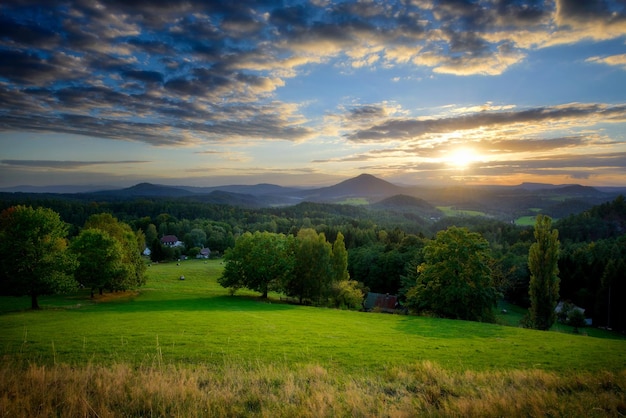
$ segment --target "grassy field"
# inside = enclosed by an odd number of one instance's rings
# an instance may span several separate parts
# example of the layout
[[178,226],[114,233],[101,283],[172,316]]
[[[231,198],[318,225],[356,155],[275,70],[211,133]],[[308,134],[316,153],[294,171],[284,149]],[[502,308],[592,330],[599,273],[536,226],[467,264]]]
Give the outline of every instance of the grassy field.
[[535,223],[537,214],[538,214],[543,210],[540,208],[529,208],[528,210],[536,214],[534,215],[522,216],[518,218],[515,220],[515,224],[519,225],[520,226],[533,226]]
[[515,220],[515,224],[521,226],[532,226],[535,224],[536,220],[536,216],[523,216],[521,217],[520,217]]
[[347,198],[342,201],[336,203],[338,204],[349,205],[358,206],[362,206],[369,205],[370,203],[367,199],[363,198]]
[[[47,416],[28,407],[35,402],[53,409],[73,405],[69,415],[77,416],[136,415],[202,416],[201,410],[189,409],[179,411],[172,390],[185,391],[184,386],[191,381],[188,395],[204,405],[206,410],[222,416],[316,416],[315,411],[323,407],[322,416],[388,416],[411,416],[417,409],[430,414],[509,415],[497,403],[519,390],[526,396],[536,389],[549,405],[551,396],[561,400],[553,408],[575,408],[570,398],[591,399],[602,403],[597,411],[626,413],[626,340],[521,329],[517,327],[408,316],[356,312],[291,305],[274,301],[261,301],[251,292],[231,296],[215,282],[223,266],[217,261],[192,261],[149,266],[147,285],[136,293],[110,295],[91,301],[86,293],[67,296],[42,298],[43,311],[29,312],[27,298],[0,298],[0,351],[4,372],[0,377],[0,416]],[[94,388],[107,391],[104,400],[95,395],[87,403],[66,398],[87,380],[92,384],[121,379],[120,388]],[[130,397],[129,390],[142,381],[141,410],[116,409],[115,397]],[[45,399],[30,399],[29,385],[50,385],[57,383],[67,384],[68,390]],[[489,384],[521,378],[538,381],[536,388],[510,388],[518,383],[506,383],[512,393],[495,393]],[[532,417],[539,401],[528,399],[507,411]],[[494,396],[488,406],[475,404],[475,390],[481,388]],[[350,390],[364,402],[361,410],[343,395]],[[215,399],[206,393],[206,384],[225,392]],[[246,398],[245,389],[251,381],[256,383],[253,399]],[[274,395],[275,403],[267,404],[254,397]],[[225,394],[230,391],[242,395],[234,401]],[[287,386],[291,387],[293,398],[283,398]],[[385,414],[391,398],[395,414]],[[297,409],[276,409],[285,402]],[[153,391],[146,385],[146,378],[155,384]],[[445,391],[457,393],[453,398]]]
[[448,217],[457,216],[468,216],[466,217],[482,216],[486,217],[488,215],[483,212],[472,210],[455,209],[450,206],[438,206],[437,208],[445,214],[443,215]]
[[[43,363],[128,362],[142,365],[154,362],[199,364],[232,361],[296,364],[313,362],[348,372],[360,370],[382,370],[388,367],[428,360],[452,370],[479,370],[539,368],[547,370],[615,370],[626,364],[626,341],[588,338],[578,335],[539,332],[515,327],[409,316],[375,314],[300,306],[259,300],[254,293],[241,293],[233,297],[215,282],[222,268],[220,261],[192,261],[150,266],[148,284],[138,293],[106,296],[93,302],[84,294],[61,298],[48,298],[41,301],[46,308],[43,312],[22,311],[6,313],[0,316],[1,351],[5,354]],[[23,307],[28,306],[28,299],[22,299]]]

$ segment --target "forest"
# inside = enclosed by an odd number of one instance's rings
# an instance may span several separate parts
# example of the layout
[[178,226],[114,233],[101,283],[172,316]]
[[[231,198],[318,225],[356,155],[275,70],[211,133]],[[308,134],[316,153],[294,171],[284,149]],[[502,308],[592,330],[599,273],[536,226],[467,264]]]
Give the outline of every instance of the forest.
[[[489,246],[492,277],[500,298],[522,307],[529,307],[529,283],[528,254],[534,238],[532,226],[521,226],[484,216],[447,216],[436,219],[427,219],[414,212],[374,206],[302,202],[296,205],[267,208],[252,208],[199,202],[182,198],[148,198],[88,200],[57,195],[3,193],[0,197],[0,210],[17,205],[48,208],[58,213],[61,219],[69,225],[69,238],[77,237],[90,216],[105,213],[115,217],[145,238],[145,247],[157,245],[159,237],[175,234],[185,245],[173,249],[168,248],[164,256],[173,260],[187,254],[195,255],[200,247],[210,248],[212,256],[222,256],[226,250],[234,248],[237,238],[247,233],[265,232],[295,237],[301,229],[311,229],[331,243],[341,234],[348,254],[348,271],[350,280],[358,282],[362,289],[374,292],[405,295],[411,274],[424,260],[424,248],[439,232],[451,227],[463,227],[485,239]],[[558,262],[560,284],[560,299],[584,309],[585,317],[591,319],[593,326],[610,328],[622,332],[626,331],[626,305],[621,302],[626,292],[626,202],[622,195],[615,199],[579,213],[555,220],[553,224],[561,244]]]

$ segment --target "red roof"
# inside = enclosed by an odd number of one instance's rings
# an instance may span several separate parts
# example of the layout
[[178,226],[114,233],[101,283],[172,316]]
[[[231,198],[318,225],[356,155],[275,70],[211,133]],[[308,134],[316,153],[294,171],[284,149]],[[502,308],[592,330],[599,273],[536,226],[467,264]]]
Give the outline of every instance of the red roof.
[[161,238],[161,242],[164,243],[174,243],[178,242],[178,238],[174,235],[166,235]]

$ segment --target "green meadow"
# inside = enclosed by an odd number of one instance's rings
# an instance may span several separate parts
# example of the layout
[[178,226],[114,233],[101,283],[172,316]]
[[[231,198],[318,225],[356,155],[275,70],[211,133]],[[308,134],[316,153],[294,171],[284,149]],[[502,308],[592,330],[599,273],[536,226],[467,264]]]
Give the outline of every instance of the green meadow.
[[[218,259],[207,262],[194,260],[178,263],[154,264],[149,267],[147,285],[136,293],[107,295],[92,302],[85,293],[66,297],[50,297],[42,299],[43,311],[27,311],[28,299],[20,298],[23,310],[3,313],[0,317],[1,350],[4,355],[45,363],[125,362],[144,364],[153,362],[201,364],[228,361],[284,363],[289,364],[315,363],[345,371],[376,370],[427,360],[453,370],[527,369],[534,368],[559,371],[578,370],[616,370],[626,365],[626,341],[622,339],[603,339],[558,332],[541,332],[508,326],[412,316],[379,314],[292,305],[280,301],[279,295],[271,295],[269,302],[259,299],[257,294],[243,291],[232,297],[215,282],[223,267]],[[14,299],[10,305],[14,309],[18,308]]]
[[484,212],[472,210],[456,209],[451,206],[437,206],[437,209],[443,212],[444,216],[448,217],[461,216],[473,217],[476,216],[488,216]]
[[357,206],[362,206],[369,205],[370,203],[367,199],[363,198],[358,198],[350,197],[352,198],[347,198],[337,203],[339,204]]
[[[515,224],[521,226],[532,226],[535,224],[536,218],[537,215],[529,215],[525,216],[521,216],[515,220]],[[532,212],[537,213],[537,214],[541,212],[541,208],[530,208],[529,210]]]
[[536,220],[536,216],[521,216],[515,220],[515,224],[519,226],[532,226],[534,225]]
[[[461,393],[463,376],[481,380],[486,388],[494,375],[500,379],[520,373],[527,377],[543,372],[539,386],[546,385],[544,379],[588,380],[592,378],[626,382],[626,341],[622,338],[599,338],[567,332],[542,332],[510,326],[400,315],[368,313],[292,305],[281,301],[279,295],[270,295],[270,301],[260,300],[257,294],[243,291],[232,297],[215,282],[223,267],[219,260],[188,260],[180,263],[154,264],[148,267],[146,286],[135,293],[105,295],[90,301],[88,293],[41,298],[42,311],[29,311],[27,298],[0,298],[0,356],[9,373],[0,377],[8,382],[13,375],[40,373],[58,379],[66,370],[68,387],[79,378],[73,374],[77,369],[94,377],[116,370],[128,379],[159,379],[149,374],[164,370],[184,374],[199,369],[204,374],[255,376],[274,376],[282,387],[290,379],[324,377],[327,387],[318,390],[343,392],[347,381],[365,382],[360,396],[371,396],[384,404],[385,388],[381,387],[382,394],[367,394],[368,387],[383,378],[397,383],[405,393],[398,411],[419,407],[399,375],[413,369],[411,381],[420,381],[420,373],[434,373]],[[215,409],[215,415],[254,415],[261,416],[282,415],[305,416],[302,404],[290,412],[276,409],[283,399],[271,405],[234,402],[231,409]],[[78,399],[76,408],[82,405],[86,416],[106,416],[102,411],[111,411],[112,415],[168,415],[165,410],[155,409],[137,411],[119,410],[107,403],[114,395],[110,392],[107,399],[95,398],[89,403],[100,402],[100,413],[94,414]],[[21,388],[0,388],[0,416],[26,416],[34,411],[25,408],[26,413],[14,415],[19,409],[3,395],[3,390],[21,393]],[[609,410],[626,412],[625,386],[618,385]],[[435,414],[462,410],[426,399],[424,405]],[[351,415],[349,405],[342,401],[342,411],[330,410],[328,415]],[[47,400],[28,400],[24,404],[49,402],[52,409],[60,407],[54,403],[63,394]],[[360,416],[388,416],[378,410],[378,403]],[[193,386],[200,396],[215,400],[200,390],[202,385],[194,380]],[[303,396],[312,389],[303,383],[297,390]],[[159,374],[164,390],[172,384]],[[194,415],[187,409],[170,415]],[[319,399],[326,407],[332,401]],[[24,388],[24,397],[32,396]]]

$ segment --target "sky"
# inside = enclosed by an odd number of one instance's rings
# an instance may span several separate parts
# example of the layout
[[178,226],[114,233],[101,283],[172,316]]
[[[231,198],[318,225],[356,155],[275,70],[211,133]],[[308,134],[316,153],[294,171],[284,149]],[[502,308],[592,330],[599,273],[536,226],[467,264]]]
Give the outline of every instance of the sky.
[[3,0],[0,4],[0,187],[27,185],[106,185],[125,187],[141,182],[200,186],[270,183],[286,186],[325,186],[365,173],[399,184],[422,185],[459,184],[519,184],[523,182],[617,186],[626,186],[626,0],[499,0],[311,1],[90,0]]

